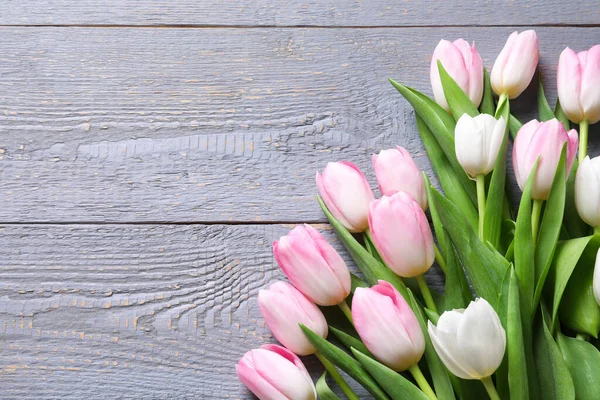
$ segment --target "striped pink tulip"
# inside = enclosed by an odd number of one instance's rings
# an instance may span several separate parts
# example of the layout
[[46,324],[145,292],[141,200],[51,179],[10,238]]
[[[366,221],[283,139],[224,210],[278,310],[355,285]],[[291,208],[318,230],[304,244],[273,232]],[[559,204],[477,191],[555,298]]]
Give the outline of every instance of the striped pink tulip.
[[245,354],[236,366],[236,371],[239,378],[260,400],[292,399],[297,400],[317,400],[317,395],[314,385],[305,367],[299,358],[289,350],[277,345],[265,345],[258,349],[251,350]]
[[313,354],[316,350],[304,334],[299,325],[301,323],[323,338],[327,338],[328,328],[326,320],[320,309],[289,283],[279,281],[272,284],[268,290],[260,290],[258,297],[258,303],[260,311],[268,327],[276,339],[295,354],[302,356]]
[[352,316],[356,330],[366,346],[373,355],[384,364],[396,371],[404,371],[419,361],[424,353],[425,341],[418,320],[410,307],[400,293],[389,283],[385,281],[381,281],[376,285],[370,288],[357,288],[353,297],[352,306]]
[[408,194],[404,192],[397,192],[390,195],[386,195],[371,203],[369,214],[369,227],[377,250],[390,269],[402,277],[413,277],[421,275],[431,267],[435,258],[435,253],[432,233],[425,214],[418,203]]
[[495,93],[499,95],[505,94],[511,99],[518,97],[529,85],[537,68],[539,55],[538,40],[535,30],[528,30],[520,33],[514,31],[509,37],[504,47],[498,56],[493,66],[490,77],[491,85]]
[[273,243],[273,253],[280,267],[294,286],[313,302],[323,306],[335,305],[343,301],[350,292],[351,280],[349,271],[344,261],[338,253],[315,228],[309,225],[297,225],[288,235],[281,238]]
[[468,96],[473,104],[478,107],[482,99],[483,91],[483,67],[482,60],[474,45],[469,45],[464,39],[458,39],[453,42],[445,40],[440,41],[434,51],[430,69],[430,75],[432,88],[435,100],[440,105],[447,110],[449,110],[449,106],[446,100],[439,73],[437,61],[441,62],[444,68],[455,81],[458,85]]
[[600,120],[600,45],[595,45],[587,51],[583,51],[576,53],[568,47],[561,53],[558,66],[557,83],[557,88],[561,106],[564,112],[571,121],[578,123],[585,121],[594,124]]
[[335,162],[333,163],[328,163],[322,174],[317,172],[316,177],[316,181],[319,192],[324,202],[333,216],[351,232],[363,232],[368,226],[368,210],[370,202],[374,199],[372,190],[363,174],[357,166],[349,162]]
[[394,149],[383,150],[377,155],[372,155],[372,163],[374,168],[380,191],[383,195],[397,191],[404,191],[412,196],[420,205],[423,210],[428,208],[427,195],[424,178],[409,152],[401,146]]

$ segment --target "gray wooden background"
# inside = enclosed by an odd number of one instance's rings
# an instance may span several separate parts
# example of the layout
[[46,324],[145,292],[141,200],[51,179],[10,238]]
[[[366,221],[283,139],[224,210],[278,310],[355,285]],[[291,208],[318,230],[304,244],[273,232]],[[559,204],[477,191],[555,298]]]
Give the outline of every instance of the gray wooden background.
[[[273,340],[260,318],[255,299],[258,290],[282,276],[271,256],[270,243],[299,222],[313,223],[334,240],[315,199],[314,173],[329,161],[345,159],[360,164],[375,187],[369,155],[394,144],[408,147],[424,170],[431,170],[419,140],[410,107],[386,81],[389,76],[429,93],[429,57],[440,38],[474,40],[489,69],[510,32],[534,26],[540,36],[542,69],[551,101],[555,98],[555,77],[558,54],[567,45],[580,51],[600,42],[600,0],[559,1],[275,0],[27,0],[3,0],[0,23],[0,397],[4,399],[95,399],[118,398],[171,399],[222,399],[251,398],[234,376],[234,364],[246,350]],[[532,89],[512,105],[519,115],[531,115]],[[316,375],[320,367],[308,357],[307,363]],[[591,138],[593,152],[600,147],[597,139]]]

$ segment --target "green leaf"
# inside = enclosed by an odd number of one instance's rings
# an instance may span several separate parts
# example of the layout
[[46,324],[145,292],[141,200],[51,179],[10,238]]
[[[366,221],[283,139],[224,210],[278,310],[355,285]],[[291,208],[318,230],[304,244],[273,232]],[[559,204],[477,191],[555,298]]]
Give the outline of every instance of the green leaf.
[[357,289],[355,288],[364,287],[369,287],[368,283],[363,280],[357,276],[355,274],[351,273],[351,291],[353,292]]
[[390,399],[383,390],[373,378],[368,373],[359,362],[342,350],[327,341],[302,324],[300,324],[301,328],[308,339],[322,355],[354,379],[373,395],[375,399]]
[[513,140],[515,139],[518,132],[523,125],[523,123],[515,116],[511,114],[511,116],[509,122],[509,131]]
[[589,234],[590,227],[581,219],[577,211],[574,198],[575,188],[575,179],[578,167],[578,161],[575,157],[567,182],[565,207],[564,212],[563,225],[571,238],[576,238],[586,236]]
[[547,121],[555,118],[554,112],[552,110],[545,96],[543,86],[541,73],[538,68],[538,112],[540,121]]
[[349,351],[352,347],[367,355],[370,357],[374,357],[367,348],[361,340],[330,325],[329,328],[330,333],[334,335]]
[[559,99],[557,99],[557,100],[554,112],[555,117],[561,122],[567,131],[570,130],[570,122],[568,118],[565,114],[560,104]]
[[[508,127],[505,132],[503,141],[499,151],[491,177],[486,204],[484,218],[484,239],[492,244],[497,249],[499,248],[503,215],[503,209],[505,201],[506,162],[508,145]],[[500,104],[497,112],[495,118],[499,119],[501,117],[508,123],[510,116],[510,108],[507,96],[504,101]]]
[[468,96],[448,73],[443,66],[439,59],[437,63],[440,77],[446,100],[456,122],[464,113],[472,117],[479,115],[479,112],[473,104]]
[[535,363],[540,383],[540,398],[546,400],[575,400],[575,393],[573,381],[562,355],[547,326],[541,318],[537,323],[536,336],[534,342],[534,349]]
[[519,286],[514,269],[511,269],[507,310],[507,327],[506,331],[507,337],[508,377],[510,396],[510,400],[517,400],[521,399],[525,400],[529,400],[528,376],[521,318],[521,305],[519,297]]
[[434,189],[432,198],[433,198],[443,224],[451,239],[464,268],[465,268],[477,295],[486,299],[495,307],[499,314],[503,305],[496,303],[502,280],[509,264],[497,251],[493,250],[478,239],[470,225],[465,223],[465,218],[456,206]]
[[374,285],[380,280],[385,280],[392,284],[404,297],[407,293],[407,289],[402,280],[384,265],[378,261],[363,247],[356,240],[353,236],[330,212],[319,195],[318,198],[319,203],[322,209],[340,240],[347,250],[369,283]]
[[494,98],[489,75],[488,71],[484,67],[484,88],[482,100],[480,107],[480,112],[485,114],[494,115],[495,111]]
[[447,158],[430,130],[421,117],[417,115],[416,118],[417,127],[433,168],[437,175],[443,190],[447,197],[461,208],[469,223],[476,229],[478,222],[478,217],[477,210],[472,202],[470,197],[460,182],[460,180],[453,171]]
[[575,398],[578,400],[596,400],[600,399],[600,369],[600,352],[591,344],[585,341],[567,337],[558,332],[557,343],[573,379],[575,391]]
[[407,399],[424,400],[428,400],[428,397],[418,388],[408,380],[398,373],[368,356],[353,347],[352,352],[355,357],[369,373],[381,386],[389,395],[394,400],[403,400]]
[[324,372],[319,379],[316,384],[316,388],[318,399],[323,400],[340,400],[338,396],[331,390],[327,384],[326,380],[327,372]]
[[535,280],[536,284],[533,305],[535,309],[541,297],[544,285],[558,241],[562,226],[563,214],[565,205],[566,185],[566,144],[563,148],[547,203],[545,208],[539,231],[537,243],[535,249]]

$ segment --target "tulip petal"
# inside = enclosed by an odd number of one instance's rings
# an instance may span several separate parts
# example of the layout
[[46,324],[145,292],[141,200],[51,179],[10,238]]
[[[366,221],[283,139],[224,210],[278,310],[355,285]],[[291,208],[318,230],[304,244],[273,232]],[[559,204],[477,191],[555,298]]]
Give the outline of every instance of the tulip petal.
[[456,338],[456,330],[462,317],[460,313],[455,310],[446,312],[441,316],[438,322],[438,328],[428,321],[428,332],[436,352],[444,364],[453,374],[462,379],[476,379],[473,371],[470,371],[465,368],[466,365],[461,350],[458,346]]
[[577,210],[582,220],[593,227],[600,226],[600,202],[597,200],[600,199],[600,157],[597,157],[592,160],[587,156],[578,167],[575,182],[575,202]]
[[278,400],[290,400],[261,376],[255,369],[251,353],[251,352],[255,350],[251,350],[240,360],[236,366],[236,370],[238,377],[242,383],[250,389],[259,399]]
[[252,351],[252,358],[256,371],[262,378],[270,383],[276,389],[288,399],[309,400],[316,400],[316,394],[311,381],[309,386],[305,374],[287,359],[280,356],[280,355],[264,349],[257,349]]
[[492,87],[495,93],[499,95],[504,92],[504,85],[503,78],[505,66],[508,60],[515,42],[516,42],[519,33],[516,31],[509,36],[505,45],[499,54],[494,64],[490,75],[490,79]]
[[528,30],[520,33],[510,49],[510,53],[504,65],[502,76],[503,87],[507,95],[512,99],[521,94],[527,87],[531,81],[537,67],[539,54],[537,36],[534,30]]
[[455,131],[455,147],[457,159],[467,174],[473,178],[481,173],[480,169],[484,161],[484,153],[482,150],[484,147],[484,140],[483,135],[475,119],[464,113],[456,124]]
[[583,118],[583,112],[580,101],[581,93],[582,71],[577,54],[567,46],[562,52],[559,59],[557,77],[557,89],[561,107],[563,111],[569,119],[578,124]]
[[430,70],[430,75],[435,101],[447,110],[450,110],[446,101],[437,64],[439,59],[448,73],[463,90],[468,93],[469,76],[467,71],[462,53],[454,44],[446,40],[441,40],[436,47],[432,56],[432,60]]
[[590,124],[594,124],[600,120],[600,45],[595,45],[586,52],[586,59],[581,72],[581,81],[580,102],[585,118]]
[[523,190],[535,161],[530,164],[526,162],[527,153],[533,136],[540,125],[540,122],[536,120],[532,120],[524,125],[520,128],[514,142],[513,149],[513,166],[517,182],[521,190]]

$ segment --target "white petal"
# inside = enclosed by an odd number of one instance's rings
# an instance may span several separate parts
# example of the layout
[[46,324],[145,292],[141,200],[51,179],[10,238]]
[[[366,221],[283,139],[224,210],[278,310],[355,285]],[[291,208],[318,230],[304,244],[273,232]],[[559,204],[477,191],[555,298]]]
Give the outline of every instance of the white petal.
[[595,227],[600,225],[600,156],[591,160],[587,156],[581,163],[577,171],[575,183],[575,202],[578,213],[583,220],[590,225]]
[[455,147],[457,159],[467,174],[474,178],[476,176],[482,173],[482,166],[484,165],[486,157],[482,148],[484,142],[482,133],[479,126],[474,118],[464,114],[457,123],[455,129]]
[[456,376],[463,379],[476,379],[462,367],[463,362],[461,357],[460,350],[457,345],[455,336],[448,332],[438,330],[429,320],[428,325],[428,332],[435,350],[438,355],[446,367]]

